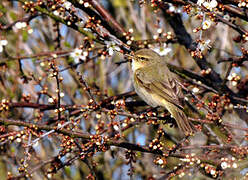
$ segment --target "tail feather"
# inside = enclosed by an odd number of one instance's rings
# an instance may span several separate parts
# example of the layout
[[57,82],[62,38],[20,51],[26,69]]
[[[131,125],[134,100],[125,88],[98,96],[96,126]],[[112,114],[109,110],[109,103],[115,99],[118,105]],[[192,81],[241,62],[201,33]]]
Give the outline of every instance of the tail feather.
[[188,136],[189,135],[190,135],[194,134],[195,130],[193,127],[193,126],[188,119],[185,113],[181,109],[174,105],[171,105],[169,108],[167,107],[168,110],[176,121],[178,126],[180,130],[182,130],[184,134]]

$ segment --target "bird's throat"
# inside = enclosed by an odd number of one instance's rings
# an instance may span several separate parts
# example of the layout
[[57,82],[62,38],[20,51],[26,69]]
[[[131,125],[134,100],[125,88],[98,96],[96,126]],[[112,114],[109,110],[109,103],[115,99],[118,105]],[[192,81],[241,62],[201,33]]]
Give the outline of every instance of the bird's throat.
[[131,66],[132,64],[132,71],[134,72],[138,69],[144,67],[144,64],[141,63],[133,60]]

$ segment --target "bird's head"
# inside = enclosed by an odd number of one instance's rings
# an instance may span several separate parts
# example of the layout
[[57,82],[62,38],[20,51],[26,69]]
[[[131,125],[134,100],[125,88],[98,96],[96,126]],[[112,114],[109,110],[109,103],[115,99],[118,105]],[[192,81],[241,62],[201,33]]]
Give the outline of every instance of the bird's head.
[[160,61],[161,59],[161,57],[157,53],[150,49],[141,49],[135,52],[133,57],[132,60],[132,68],[134,72],[137,69],[151,65]]

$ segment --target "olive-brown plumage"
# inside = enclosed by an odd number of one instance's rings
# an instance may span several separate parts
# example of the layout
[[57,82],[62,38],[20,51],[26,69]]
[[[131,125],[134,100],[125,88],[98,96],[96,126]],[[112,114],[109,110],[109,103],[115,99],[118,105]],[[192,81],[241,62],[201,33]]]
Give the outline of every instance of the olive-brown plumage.
[[180,85],[178,85],[179,80],[176,75],[169,70],[163,57],[158,54],[152,50],[148,49],[142,49],[135,52],[132,61],[133,80],[134,86],[136,92],[145,102],[153,107],[161,106],[166,108],[170,113],[176,121],[180,129],[186,135],[190,135],[194,133],[192,126],[189,121],[183,110],[182,101],[183,97],[182,90]]

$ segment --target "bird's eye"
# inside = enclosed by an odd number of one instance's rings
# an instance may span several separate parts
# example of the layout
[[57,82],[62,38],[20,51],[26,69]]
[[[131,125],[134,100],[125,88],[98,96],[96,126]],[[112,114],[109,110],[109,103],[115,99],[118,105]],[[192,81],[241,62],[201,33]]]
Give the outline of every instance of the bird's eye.
[[140,60],[145,61],[147,59],[144,57],[140,57]]

